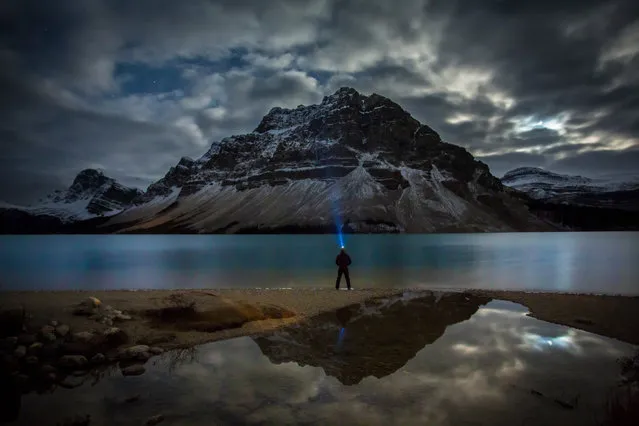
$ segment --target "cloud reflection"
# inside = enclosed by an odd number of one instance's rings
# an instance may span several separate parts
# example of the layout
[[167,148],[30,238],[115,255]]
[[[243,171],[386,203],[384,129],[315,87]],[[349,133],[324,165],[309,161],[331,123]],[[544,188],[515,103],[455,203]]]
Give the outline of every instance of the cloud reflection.
[[[615,358],[633,353],[633,346],[577,330],[540,321],[525,315],[526,308],[509,302],[492,301],[467,320],[451,324],[435,339],[423,340],[419,349],[396,366],[393,352],[406,350],[398,345],[381,350],[372,346],[357,348],[347,345],[349,337],[377,335],[368,341],[373,346],[389,338],[420,340],[418,324],[398,324],[397,319],[420,321],[436,320],[415,309],[427,310],[447,305],[445,296],[436,302],[434,298],[424,300],[404,300],[389,304],[377,315],[362,316],[362,328],[351,327],[354,316],[347,318],[345,348],[352,358],[327,358],[335,341],[322,340],[323,333],[334,326],[327,320],[323,328],[300,330],[271,339],[269,352],[282,354],[273,364],[261,351],[265,348],[251,338],[241,338],[205,345],[197,349],[197,360],[176,366],[169,374],[166,359],[149,368],[147,374],[134,378],[111,377],[90,388],[65,393],[64,397],[32,397],[24,399],[22,425],[36,420],[38,413],[85,410],[94,416],[94,425],[140,424],[146,417],[162,412],[171,425],[250,424],[278,424],[446,425],[467,424],[505,425],[591,425],[609,387],[616,383],[619,371]],[[359,360],[361,365],[376,367],[391,365],[387,375],[366,375],[351,385],[342,384],[340,374],[326,375],[327,365]],[[118,410],[106,409],[106,400],[116,400],[126,394],[141,391],[145,394],[139,406],[120,406]],[[578,404],[571,410],[560,407],[554,399]],[[319,337],[316,341],[306,342],[300,336]],[[446,316],[446,310],[438,309],[438,317]],[[341,326],[334,313],[336,329]],[[309,349],[318,350],[313,359]],[[367,345],[360,337],[356,342]]]

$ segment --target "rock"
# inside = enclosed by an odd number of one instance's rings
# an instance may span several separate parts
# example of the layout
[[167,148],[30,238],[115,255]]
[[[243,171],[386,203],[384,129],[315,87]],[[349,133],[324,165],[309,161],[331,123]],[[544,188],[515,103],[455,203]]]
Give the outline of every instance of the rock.
[[164,421],[164,416],[160,414],[149,418],[145,423],[145,426],[154,426]]
[[56,382],[57,380],[57,374],[55,373],[49,373],[45,375],[44,374],[44,379],[50,382]]
[[34,365],[38,364],[39,360],[38,357],[34,356],[28,356],[25,360],[26,364],[30,365]]
[[61,367],[68,368],[75,368],[82,367],[86,366],[88,362],[85,356],[79,355],[66,355],[61,357],[58,363]]
[[41,336],[43,341],[48,342],[54,342],[56,341],[56,337],[54,333],[50,332],[51,333],[42,333]]
[[135,359],[147,361],[150,357],[149,346],[145,345],[137,345],[127,348],[123,349],[120,353],[120,357],[124,359]]
[[41,334],[50,333],[54,333],[55,329],[56,328],[50,325],[46,325],[42,327],[40,331]]
[[29,347],[27,351],[28,354],[33,355],[40,353],[43,347],[43,344],[39,342],[35,342],[37,343],[34,343],[30,346]]
[[43,364],[40,368],[41,373],[44,375],[51,374],[51,373],[55,374],[57,373],[57,369],[51,365],[49,364]]
[[50,325],[53,327],[57,327],[59,324],[57,320],[51,320],[49,324]]
[[78,332],[73,334],[73,340],[78,342],[87,343],[91,342],[91,341],[94,337],[94,333],[83,331],[85,332]]
[[98,364],[103,363],[106,359],[105,355],[101,353],[96,353],[91,359],[91,363],[94,364]]
[[55,333],[61,337],[65,337],[69,332],[69,326],[64,324],[60,324],[62,325],[58,325],[55,330]]
[[116,327],[111,328],[107,329],[102,333],[105,338],[105,343],[110,346],[113,347],[119,346],[128,342],[128,335],[122,330]]
[[84,377],[72,375],[68,375],[68,376],[63,377],[58,383],[59,386],[66,389],[74,389],[80,387],[85,381]]
[[129,315],[125,314],[117,314],[114,319],[118,320],[123,321],[131,320],[133,318]]
[[128,366],[121,369],[121,372],[123,376],[135,376],[144,374],[146,370],[144,366],[141,364],[135,364]]
[[25,333],[18,336],[18,344],[26,346],[29,346],[37,341],[37,339],[35,335]]
[[140,393],[135,395],[131,396],[124,399],[125,404],[126,403],[130,403],[137,402],[141,397]]
[[165,351],[161,348],[157,347],[150,347],[149,350],[150,353],[154,355],[158,355],[163,353]]
[[26,356],[27,350],[27,349],[25,346],[21,345],[17,347],[14,352],[14,356],[19,359],[20,359]]

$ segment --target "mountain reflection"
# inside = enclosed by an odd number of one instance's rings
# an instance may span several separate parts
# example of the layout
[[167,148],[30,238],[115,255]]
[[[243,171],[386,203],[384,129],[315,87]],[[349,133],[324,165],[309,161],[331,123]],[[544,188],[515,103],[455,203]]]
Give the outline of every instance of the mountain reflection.
[[295,362],[301,366],[309,365],[322,368],[327,375],[335,377],[344,385],[355,385],[368,376],[380,378],[392,374],[403,366],[425,346],[433,343],[443,335],[448,326],[467,320],[483,305],[490,302],[490,298],[467,293],[432,294],[425,297],[422,293],[417,297],[407,292],[400,296],[376,299],[319,315],[299,324],[282,329],[269,336],[253,338],[261,350],[273,364]]

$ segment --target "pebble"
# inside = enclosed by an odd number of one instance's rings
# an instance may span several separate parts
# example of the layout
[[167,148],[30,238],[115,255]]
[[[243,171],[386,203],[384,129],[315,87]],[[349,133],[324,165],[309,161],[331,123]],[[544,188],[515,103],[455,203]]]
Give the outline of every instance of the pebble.
[[127,367],[121,369],[122,375],[125,376],[135,376],[144,374],[146,370],[144,366],[141,364],[134,364]]
[[28,354],[32,355],[40,353],[43,347],[43,344],[39,342],[36,342],[29,346],[28,350],[27,351]]
[[42,335],[43,334],[48,333],[52,333],[55,331],[55,327],[50,325],[46,325],[42,327],[40,331]]
[[106,358],[104,354],[100,353],[96,353],[91,359],[91,363],[96,364],[102,363],[104,362]]
[[51,320],[49,324],[54,327],[57,327],[59,325],[58,321],[54,320]]
[[64,337],[69,333],[69,326],[64,324],[61,324],[56,327],[55,331],[59,336]]
[[15,336],[9,336],[11,337],[7,337],[5,340],[7,343],[15,346],[17,344],[18,340],[19,339]]
[[65,355],[59,359],[59,364],[64,367],[81,367],[85,366],[88,362],[85,356],[79,355]]
[[154,426],[164,421],[164,416],[160,414],[149,418],[145,423],[145,426]]
[[57,369],[49,364],[43,364],[40,369],[43,374],[49,374],[53,373],[53,374],[57,373]]
[[21,358],[25,357],[27,352],[27,348],[25,346],[21,345],[22,346],[19,346],[15,349],[14,354],[17,358]]
[[28,356],[25,360],[26,364],[33,365],[39,364],[38,363],[38,357],[34,356]]
[[46,341],[47,342],[54,342],[56,339],[56,337],[54,333],[52,332],[48,332],[46,333],[42,333],[42,340]]
[[108,344],[112,346],[118,346],[127,342],[128,338],[127,334],[122,330],[116,327],[112,327],[107,329],[103,332],[103,336],[104,336]]
[[81,342],[86,343],[90,342],[93,339],[94,335],[93,333],[84,331],[85,332],[78,332],[73,334],[73,340]]

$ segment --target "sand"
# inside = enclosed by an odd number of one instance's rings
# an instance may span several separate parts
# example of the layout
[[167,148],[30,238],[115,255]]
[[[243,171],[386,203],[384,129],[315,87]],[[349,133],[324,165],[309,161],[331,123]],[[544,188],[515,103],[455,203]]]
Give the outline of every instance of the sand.
[[[152,344],[168,349],[176,347],[187,347],[207,342],[241,336],[261,334],[321,313],[374,298],[401,293],[403,289],[374,289],[347,291],[337,291],[333,289],[286,289],[282,290],[244,289],[215,290],[84,291],[0,292],[0,310],[22,305],[32,317],[31,322],[37,325],[54,320],[69,325],[73,331],[101,331],[109,327],[87,317],[73,315],[74,306],[90,296],[100,299],[102,306],[109,305],[130,315],[133,319],[114,323],[128,334],[132,343]],[[583,295],[551,293],[530,293],[506,291],[471,291],[496,299],[512,301],[529,307],[532,316],[540,320],[566,325],[633,344],[639,344],[639,297]],[[209,313],[212,322],[224,319],[228,315],[245,317],[246,321],[243,325],[222,330],[210,331],[190,330],[186,327],[176,328],[174,323],[159,327],[151,321],[145,312],[167,306],[166,298],[172,294],[181,294],[195,303],[198,311]],[[260,319],[253,314],[258,311],[267,313],[267,319]]]

